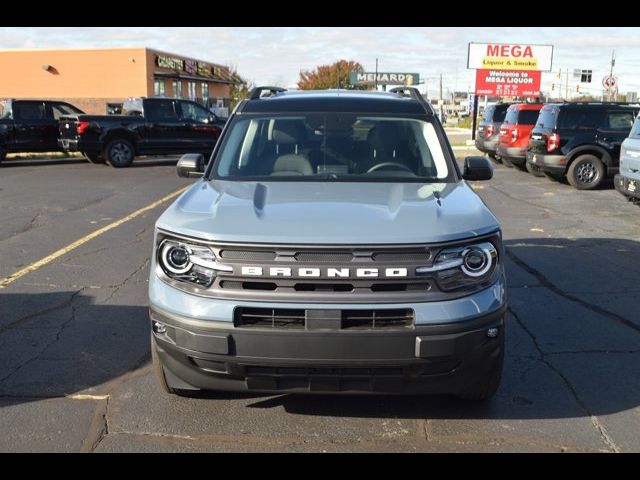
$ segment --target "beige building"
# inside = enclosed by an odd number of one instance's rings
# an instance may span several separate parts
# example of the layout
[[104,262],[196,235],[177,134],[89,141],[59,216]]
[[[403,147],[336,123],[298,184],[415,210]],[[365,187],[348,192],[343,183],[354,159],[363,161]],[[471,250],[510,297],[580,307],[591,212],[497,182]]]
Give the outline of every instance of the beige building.
[[193,99],[208,107],[228,108],[232,81],[228,67],[200,60],[142,47],[138,48],[113,48],[46,50],[14,49],[0,51],[0,98],[37,98],[63,100],[73,104],[89,114],[107,114],[108,105],[117,108],[128,97],[163,95]]

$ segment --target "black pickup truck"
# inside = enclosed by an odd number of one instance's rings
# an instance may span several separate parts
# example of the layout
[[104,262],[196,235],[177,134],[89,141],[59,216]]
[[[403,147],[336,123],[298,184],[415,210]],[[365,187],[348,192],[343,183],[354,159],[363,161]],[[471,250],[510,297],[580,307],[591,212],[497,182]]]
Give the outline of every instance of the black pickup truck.
[[136,155],[155,155],[180,154],[194,152],[210,155],[222,130],[220,123],[214,115],[202,106],[192,101],[174,98],[158,97],[148,98],[128,98],[123,104],[122,115],[72,115],[60,117],[58,145],[66,151],[81,151],[100,162],[106,162],[114,167],[129,167]]
[[46,100],[23,100],[7,99],[0,102],[0,162],[5,158],[7,153],[34,152],[48,152],[61,151],[58,142],[58,119],[66,115],[75,115],[83,113],[80,109],[66,102]]

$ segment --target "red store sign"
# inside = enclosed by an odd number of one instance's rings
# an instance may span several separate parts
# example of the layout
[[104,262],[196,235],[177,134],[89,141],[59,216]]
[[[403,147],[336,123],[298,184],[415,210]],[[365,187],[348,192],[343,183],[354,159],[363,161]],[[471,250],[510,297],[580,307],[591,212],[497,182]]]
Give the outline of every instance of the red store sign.
[[480,95],[505,96],[528,97],[535,97],[540,95],[541,72],[532,70],[522,71],[488,70],[477,69],[476,73],[475,94]]

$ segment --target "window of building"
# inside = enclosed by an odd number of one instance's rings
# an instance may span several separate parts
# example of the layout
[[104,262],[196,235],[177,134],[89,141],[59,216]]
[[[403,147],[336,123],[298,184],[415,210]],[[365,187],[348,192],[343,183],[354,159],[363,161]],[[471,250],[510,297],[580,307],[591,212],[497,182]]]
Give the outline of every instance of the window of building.
[[197,96],[197,82],[193,81],[189,81],[188,84],[188,94],[189,98],[195,99]]
[[173,96],[176,97],[182,97],[182,81],[178,79],[177,80],[173,80]]
[[154,82],[154,94],[158,96],[165,95],[165,80],[163,79],[155,79]]
[[202,85],[202,98],[206,99],[209,98],[209,84],[205,82],[203,82]]

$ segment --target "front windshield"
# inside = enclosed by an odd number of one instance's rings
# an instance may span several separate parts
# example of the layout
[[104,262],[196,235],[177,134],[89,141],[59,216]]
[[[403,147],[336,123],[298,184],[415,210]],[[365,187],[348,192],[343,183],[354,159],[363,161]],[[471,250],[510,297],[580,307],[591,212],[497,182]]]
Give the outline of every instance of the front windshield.
[[350,181],[420,181],[441,182],[452,181],[451,170],[433,124],[427,121],[417,119],[334,113],[316,113],[285,116],[239,116],[235,118],[221,148],[214,169],[214,177],[235,180],[322,180],[326,179]]

